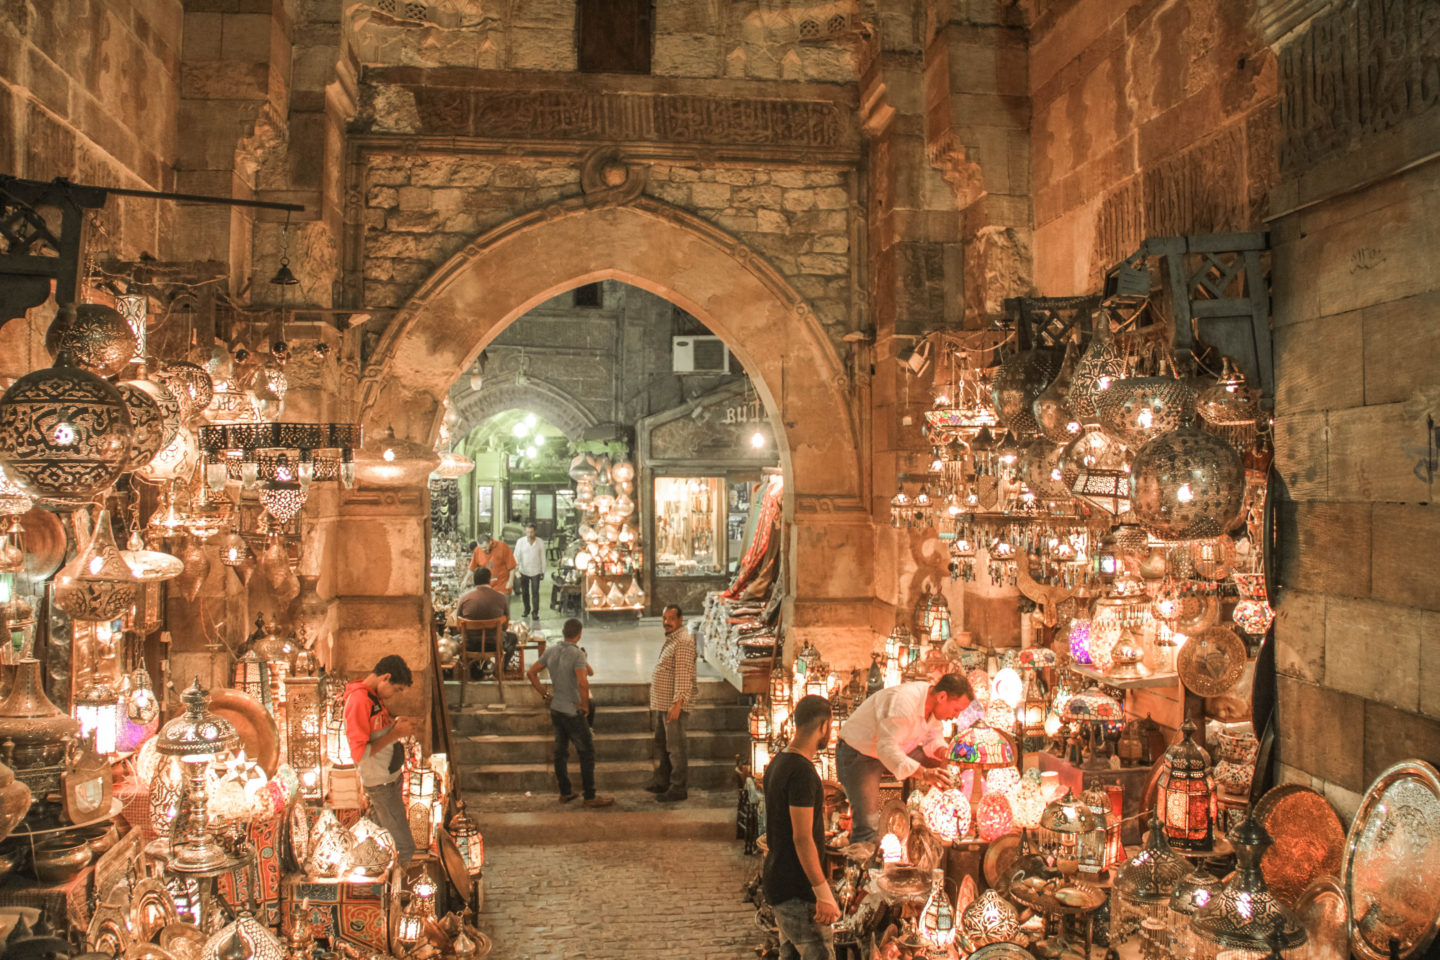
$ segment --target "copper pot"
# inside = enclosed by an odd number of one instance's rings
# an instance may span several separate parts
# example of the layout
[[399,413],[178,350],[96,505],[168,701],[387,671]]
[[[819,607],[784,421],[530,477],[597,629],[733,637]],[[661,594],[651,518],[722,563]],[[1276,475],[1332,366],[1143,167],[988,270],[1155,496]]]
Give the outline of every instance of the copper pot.
[[71,879],[90,863],[92,852],[88,841],[83,837],[71,834],[39,842],[34,848],[33,865],[35,877],[43,883],[57,884],[64,883]]

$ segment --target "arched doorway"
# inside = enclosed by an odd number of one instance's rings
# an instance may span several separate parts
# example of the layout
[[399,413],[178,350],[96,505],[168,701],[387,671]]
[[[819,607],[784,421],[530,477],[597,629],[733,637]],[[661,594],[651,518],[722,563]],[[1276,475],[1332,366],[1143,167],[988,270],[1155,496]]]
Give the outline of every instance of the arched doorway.
[[368,427],[430,443],[439,431],[445,392],[502,329],[533,307],[560,292],[601,279],[617,279],[659,295],[693,315],[726,341],[750,374],[776,429],[776,442],[787,478],[785,517],[790,524],[788,600],[793,637],[823,630],[830,643],[868,647],[872,641],[873,555],[867,458],[862,453],[856,405],[839,353],[801,297],[765,261],[732,236],[676,208],[643,198],[623,206],[549,208],[520,217],[478,238],[435,273],[398,314],[378,346],[373,374],[367,372],[361,414]]

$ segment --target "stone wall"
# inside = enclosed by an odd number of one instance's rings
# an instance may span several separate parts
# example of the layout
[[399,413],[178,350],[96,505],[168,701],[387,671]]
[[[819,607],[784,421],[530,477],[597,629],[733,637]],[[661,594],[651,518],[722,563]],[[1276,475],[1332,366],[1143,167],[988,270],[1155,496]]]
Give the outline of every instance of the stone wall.
[[[656,76],[801,80],[844,83],[855,81],[854,40],[863,26],[856,0],[764,2],[746,0],[723,4],[690,2],[655,4],[651,74]],[[523,71],[570,71],[576,68],[576,5],[574,0],[528,0],[505,3],[494,0],[445,0],[425,5],[373,0],[348,6],[348,41],[361,62],[414,66],[460,66]]]
[[1035,238],[1035,284],[1041,296],[1065,296],[1094,292],[1105,270],[1133,252],[1146,237],[1259,229],[1267,210],[1267,193],[1276,180],[1274,141],[1277,59],[1254,28],[1252,4],[1227,0],[1170,0],[1119,4],[1102,0],[1050,0],[1037,4],[1031,31],[1029,79],[1033,109],[1031,135]]
[[1395,3],[1355,0],[1334,5],[1282,44],[1278,141],[1284,179],[1270,198],[1278,214],[1272,230],[1276,374],[1276,464],[1285,484],[1280,516],[1281,581],[1276,623],[1281,771],[1284,779],[1315,784],[1349,817],[1367,786],[1390,764],[1411,757],[1440,762],[1440,592],[1431,556],[1440,537],[1440,510],[1435,504],[1440,453],[1440,281],[1431,256],[1440,242],[1440,85],[1435,82],[1440,35],[1440,10],[1423,0]]
[[[463,154],[440,155],[377,151],[367,154],[364,181],[364,305],[375,312],[400,308],[429,276],[479,235],[519,215],[580,194],[580,169],[576,162]],[[656,162],[641,165],[645,194],[692,212],[730,232],[763,257],[804,296],[828,334],[837,342],[851,328],[853,251],[850,237],[856,178],[843,170],[729,165],[721,166],[682,165]]]

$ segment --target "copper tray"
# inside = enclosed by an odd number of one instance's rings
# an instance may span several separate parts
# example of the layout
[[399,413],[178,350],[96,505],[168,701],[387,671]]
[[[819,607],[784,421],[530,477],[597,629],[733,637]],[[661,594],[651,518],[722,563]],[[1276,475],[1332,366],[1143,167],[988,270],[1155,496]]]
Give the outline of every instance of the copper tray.
[[996,942],[981,947],[970,955],[971,960],[1034,960],[1034,955],[1023,947],[1011,942]]
[[1399,939],[1401,960],[1425,955],[1440,928],[1440,771],[1421,760],[1400,761],[1383,772],[1367,791],[1347,835],[1342,876],[1350,908],[1352,933],[1351,950],[1363,960],[1388,960],[1390,937]]
[[985,854],[983,862],[983,876],[988,886],[1002,888],[1001,877],[1005,876],[1003,887],[1008,888],[1008,872],[1019,856],[1021,842],[1018,834],[1007,834],[992,842]]
[[51,511],[38,507],[34,507],[19,518],[23,529],[24,561],[24,574],[32,581],[38,583],[48,579],[59,570],[66,553],[66,536],[59,518]]
[[1339,817],[1324,796],[1307,787],[1292,783],[1278,786],[1267,792],[1255,805],[1254,816],[1275,841],[1265,852],[1261,862],[1262,873],[1271,892],[1288,906],[1294,907],[1310,884],[1324,875],[1338,876],[1342,865],[1345,842],[1345,831]]
[[279,759],[279,742],[278,731],[273,718],[255,698],[241,691],[227,688],[212,689],[209,711],[231,722],[235,728],[248,757],[258,763],[269,778],[275,775]]
[[460,895],[462,900],[468,903],[471,893],[472,881],[458,845],[444,827],[437,828],[438,844],[441,862],[451,883]]
[[1248,657],[1244,642],[1228,627],[1215,626],[1206,629],[1191,637],[1180,650],[1178,661],[1178,673],[1185,687],[1200,697],[1218,697],[1229,691],[1241,679]]
[[1337,877],[1323,876],[1314,881],[1301,895],[1295,907],[1298,918],[1308,937],[1308,956],[1313,960],[1350,960],[1350,912],[1344,890]]

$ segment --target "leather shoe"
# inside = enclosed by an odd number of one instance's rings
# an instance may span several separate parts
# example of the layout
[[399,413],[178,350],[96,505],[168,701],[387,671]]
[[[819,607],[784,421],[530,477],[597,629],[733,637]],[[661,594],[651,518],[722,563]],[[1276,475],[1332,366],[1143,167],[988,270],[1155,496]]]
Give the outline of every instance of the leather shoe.
[[668,785],[659,785],[651,783],[646,785],[642,788],[647,792],[654,794],[662,794],[668,791]]
[[579,797],[580,794],[573,792],[561,794],[559,797],[560,802],[565,803],[571,802]]
[[656,797],[657,801],[663,803],[671,803],[681,801],[687,799],[689,793],[684,789],[676,789],[672,788]]
[[611,806],[614,802],[613,798],[608,797],[596,796],[597,797],[588,798],[583,801],[583,805],[587,808],[599,808]]

